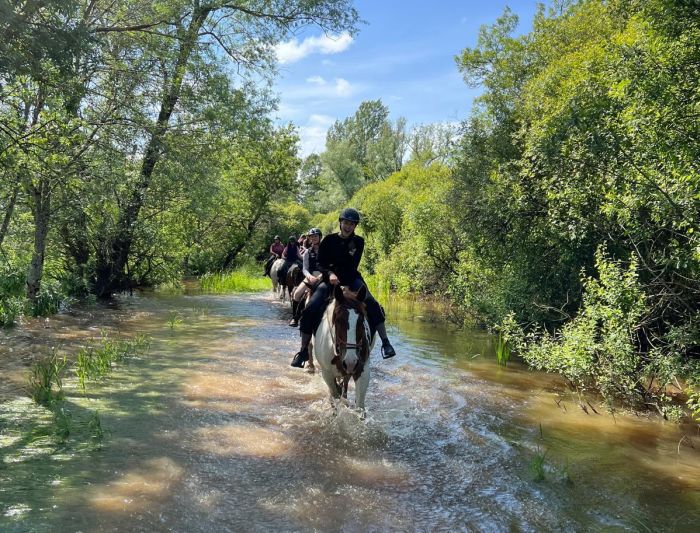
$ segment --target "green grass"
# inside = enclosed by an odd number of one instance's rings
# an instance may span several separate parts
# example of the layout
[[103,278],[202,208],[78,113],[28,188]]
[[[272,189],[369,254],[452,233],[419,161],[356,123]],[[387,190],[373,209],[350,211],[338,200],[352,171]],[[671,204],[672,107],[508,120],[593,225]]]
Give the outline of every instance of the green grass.
[[252,292],[269,290],[271,286],[269,279],[261,275],[262,267],[254,265],[244,265],[231,272],[211,273],[203,275],[200,279],[200,288],[205,292],[219,294],[233,292]]

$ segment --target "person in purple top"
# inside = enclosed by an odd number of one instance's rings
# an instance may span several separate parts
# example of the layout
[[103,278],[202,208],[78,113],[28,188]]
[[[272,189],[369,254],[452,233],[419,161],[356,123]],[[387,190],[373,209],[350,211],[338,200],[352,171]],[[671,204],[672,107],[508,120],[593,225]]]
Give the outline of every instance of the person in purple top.
[[271,267],[275,260],[282,257],[282,254],[284,250],[284,246],[281,242],[280,236],[275,234],[274,240],[269,249],[270,253],[270,257],[268,259],[265,264],[264,271],[264,276],[269,276]]

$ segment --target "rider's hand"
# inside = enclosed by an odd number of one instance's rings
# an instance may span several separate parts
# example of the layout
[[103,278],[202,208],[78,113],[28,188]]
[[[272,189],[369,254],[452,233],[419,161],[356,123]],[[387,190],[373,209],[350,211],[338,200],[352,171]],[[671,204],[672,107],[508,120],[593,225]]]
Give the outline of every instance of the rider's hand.
[[338,285],[339,283],[338,277],[333,273],[330,273],[329,277],[329,281],[331,285]]
[[313,284],[317,283],[318,279],[318,277],[312,275],[308,277],[310,283]]

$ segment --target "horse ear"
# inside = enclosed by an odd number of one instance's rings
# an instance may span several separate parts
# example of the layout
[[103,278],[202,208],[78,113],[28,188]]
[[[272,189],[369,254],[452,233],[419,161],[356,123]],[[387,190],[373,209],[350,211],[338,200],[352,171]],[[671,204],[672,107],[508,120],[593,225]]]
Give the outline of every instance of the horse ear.
[[362,285],[358,292],[357,293],[357,299],[363,303],[367,296],[367,289],[365,285]]
[[344,301],[345,297],[344,296],[342,287],[338,284],[336,286],[335,284],[334,295],[335,299],[339,301]]

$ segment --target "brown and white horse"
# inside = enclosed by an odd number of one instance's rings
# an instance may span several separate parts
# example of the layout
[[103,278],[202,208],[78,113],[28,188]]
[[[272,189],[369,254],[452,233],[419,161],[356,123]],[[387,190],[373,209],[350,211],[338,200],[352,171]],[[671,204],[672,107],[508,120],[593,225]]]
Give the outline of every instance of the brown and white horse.
[[317,329],[313,341],[313,350],[332,399],[347,398],[348,383],[352,377],[355,383],[355,404],[364,419],[365,398],[370,378],[369,356],[374,340],[370,338],[370,333],[364,300],[366,296],[366,290],[364,286],[356,293],[336,285],[333,299],[325,311],[321,323]]

